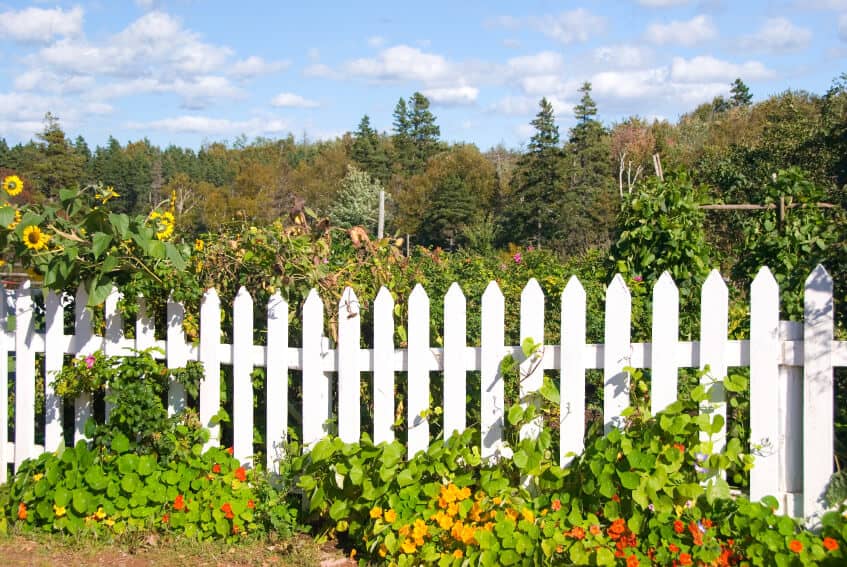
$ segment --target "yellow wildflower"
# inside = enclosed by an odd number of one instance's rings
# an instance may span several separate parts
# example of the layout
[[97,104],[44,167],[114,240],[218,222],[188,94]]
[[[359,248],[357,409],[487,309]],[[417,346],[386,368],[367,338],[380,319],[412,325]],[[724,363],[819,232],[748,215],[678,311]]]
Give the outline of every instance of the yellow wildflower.
[[386,557],[388,551],[386,546],[383,544],[381,544],[378,550],[378,553],[380,557]]
[[34,475],[33,476],[33,480],[36,482],[40,481],[43,477],[44,476],[42,473],[38,473]]
[[43,233],[39,227],[35,225],[31,225],[26,227],[23,232],[23,240],[26,247],[37,251],[45,248],[50,238],[49,236]]
[[377,506],[370,510],[370,517],[373,519],[377,519],[381,517],[383,513],[383,511],[381,507]]
[[106,518],[104,521],[105,524],[110,527],[114,525],[115,524],[115,520],[111,518]]
[[463,557],[463,553],[461,549],[455,549],[452,555],[455,558],[461,558]]
[[96,198],[100,200],[105,205],[110,199],[121,196],[115,191],[113,186],[106,186],[103,190],[103,192],[96,195]]
[[66,513],[66,507],[62,506],[58,506],[54,504],[53,506],[54,512],[57,517],[61,517],[65,515]]
[[523,519],[531,523],[535,521],[535,516],[533,512],[531,510],[527,509],[523,509],[521,513]]
[[396,512],[392,509],[390,509],[384,512],[384,520],[389,523],[393,523],[396,519]]
[[204,241],[200,239],[196,239],[195,242],[194,247],[197,252],[202,251],[204,247]]
[[94,517],[98,520],[103,520],[106,516],[106,514],[102,507],[98,507],[98,510],[95,512]]
[[398,530],[398,534],[402,537],[407,537],[410,533],[412,528],[408,525],[404,525]]
[[4,178],[2,185],[3,190],[10,196],[15,196],[21,193],[24,186],[22,180],[16,175],[11,175]]
[[405,539],[401,545],[401,549],[402,549],[404,553],[410,554],[415,552],[416,548],[414,541],[409,539]]

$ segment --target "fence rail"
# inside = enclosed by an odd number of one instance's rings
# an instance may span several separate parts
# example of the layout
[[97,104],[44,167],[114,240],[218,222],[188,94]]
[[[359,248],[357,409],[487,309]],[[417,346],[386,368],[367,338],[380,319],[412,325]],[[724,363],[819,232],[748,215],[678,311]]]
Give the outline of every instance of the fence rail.
[[[847,366],[847,342],[834,341],[832,279],[820,265],[806,280],[803,323],[779,321],[779,288],[768,268],[762,268],[750,287],[750,339],[728,340],[728,290],[719,273],[713,270],[702,287],[700,341],[679,341],[679,293],[668,273],[659,279],[653,291],[652,343],[631,343],[631,295],[621,276],[616,276],[607,289],[604,344],[586,344],[586,296],[580,281],[572,277],[561,294],[561,344],[544,344],[544,295],[538,282],[530,279],[520,297],[520,337],[542,345],[537,360],[527,360],[518,346],[505,345],[504,296],[493,281],[481,297],[481,346],[467,346],[466,298],[455,282],[444,297],[443,348],[430,345],[430,301],[423,287],[416,286],[408,299],[407,347],[395,346],[394,298],[382,287],[373,304],[373,348],[360,347],[361,320],[358,299],[352,289],[346,289],[339,303],[338,343],[333,349],[324,334],[324,307],[315,290],[311,291],[302,306],[302,347],[289,347],[289,304],[277,293],[267,305],[267,346],[254,345],[254,304],[243,287],[233,301],[232,343],[221,343],[221,303],[215,290],[207,291],[200,304],[200,344],[187,344],[183,331],[184,307],[168,301],[166,339],[157,341],[152,319],[141,305],[133,339],[125,338],[117,290],[105,302],[105,333],[95,336],[85,291],[80,288],[74,302],[75,334],[64,335],[65,297],[46,291],[44,332],[35,332],[32,286],[26,280],[17,289],[14,302],[15,325],[11,331],[5,305],[0,306],[0,350],[14,356],[15,438],[9,439],[8,389],[0,387],[0,481],[6,481],[8,463],[16,469],[24,460],[63,445],[62,401],[54,394],[49,377],[61,369],[65,355],[83,356],[102,349],[108,355],[126,355],[151,347],[160,347],[169,367],[180,367],[192,359],[205,364],[199,399],[200,420],[212,433],[209,445],[218,443],[219,427],[213,418],[220,410],[220,367],[232,366],[232,419],[234,456],[247,463],[253,451],[253,368],[265,367],[267,466],[275,467],[288,427],[289,370],[302,372],[302,439],[306,448],[327,434],[331,417],[337,418],[338,434],[347,442],[359,441],[362,428],[360,410],[361,372],[373,373],[373,439],[377,442],[392,440],[396,406],[395,372],[407,373],[407,446],[410,457],[429,445],[430,372],[443,372],[443,425],[444,436],[466,427],[467,372],[480,372],[481,454],[489,459],[502,453],[505,407],[500,362],[507,354],[522,362],[521,396],[540,388],[544,370],[559,370],[561,399],[560,461],[563,466],[583,450],[585,431],[585,371],[603,369],[603,419],[607,430],[622,423],[621,413],[629,404],[629,367],[651,369],[651,406],[655,413],[676,399],[679,368],[710,369],[704,380],[721,379],[730,367],[750,367],[750,445],[762,447],[750,476],[750,498],[775,495],[784,513],[808,517],[822,510],[821,496],[833,469],[833,366]],[[36,353],[44,353],[45,423],[35,424]],[[92,415],[92,398],[83,395],[74,401],[75,442],[83,437],[84,422]],[[186,405],[183,387],[171,382],[168,395],[169,410],[174,413]],[[720,388],[703,409],[725,415],[726,396]],[[521,436],[537,435],[540,422],[524,425]],[[0,357],[0,375],[8,375],[10,356]],[[331,399],[332,380],[337,380],[337,412]],[[43,427],[44,446],[34,444],[38,427]]]

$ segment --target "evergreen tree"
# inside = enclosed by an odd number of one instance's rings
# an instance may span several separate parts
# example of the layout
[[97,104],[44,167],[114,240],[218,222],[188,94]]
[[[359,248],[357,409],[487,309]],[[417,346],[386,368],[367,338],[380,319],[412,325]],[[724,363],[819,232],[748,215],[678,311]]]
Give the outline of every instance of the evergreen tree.
[[377,133],[370,125],[369,116],[364,114],[354,135],[351,151],[351,158],[373,177],[385,183],[389,176],[389,169],[388,158]]
[[36,136],[40,141],[38,148],[40,155],[39,159],[33,166],[33,177],[36,181],[37,186],[43,196],[49,199],[57,198],[60,189],[71,188],[78,186],[82,178],[86,159],[77,153],[65,135],[59,124],[59,118],[48,111],[44,119],[44,130]]
[[411,145],[410,126],[408,116],[408,109],[404,99],[400,98],[395,106],[393,113],[392,128],[393,133],[392,138],[394,154],[393,159],[394,163],[404,172],[410,170],[411,160]]
[[422,171],[428,159],[438,151],[438,139],[440,135],[440,128],[435,122],[435,117],[429,109],[430,101],[422,94],[416,91],[410,99],[410,107],[408,116],[409,130],[414,149],[413,156],[413,166],[414,172]]
[[465,185],[464,181],[458,173],[453,173],[441,181],[432,194],[418,234],[421,243],[427,245],[435,245],[445,247],[452,250],[464,243],[464,231],[473,218],[477,205],[476,200]]
[[591,96],[591,91],[592,87],[590,82],[584,82],[578,90],[582,95],[580,103],[574,107],[574,114],[578,124],[583,124],[589,121],[594,120],[597,114],[597,107],[595,102]]
[[752,99],[752,95],[744,82],[740,78],[736,78],[731,87],[730,94],[731,92],[730,103],[732,107],[747,107],[751,105]]
[[347,173],[341,183],[341,189],[329,211],[329,218],[334,225],[346,228],[360,225],[373,234],[376,233],[378,218],[379,194],[383,187],[378,180],[372,180],[368,173],[360,170],[350,164],[347,168]]

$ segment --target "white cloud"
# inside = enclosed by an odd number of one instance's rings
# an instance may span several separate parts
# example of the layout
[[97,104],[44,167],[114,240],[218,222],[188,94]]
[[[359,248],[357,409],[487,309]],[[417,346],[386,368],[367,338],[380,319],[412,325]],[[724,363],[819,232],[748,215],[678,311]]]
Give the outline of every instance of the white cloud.
[[31,7],[18,11],[7,11],[0,14],[0,36],[20,41],[33,42],[47,42],[58,36],[75,36],[81,32],[83,21],[83,11],[81,7],[76,6],[65,12],[62,8],[44,9]]
[[582,8],[578,9],[561,13],[555,16],[534,19],[534,26],[547,35],[565,44],[587,41],[594,32],[601,32],[605,27],[605,19],[593,14]]
[[138,130],[157,130],[175,133],[189,133],[205,135],[218,135],[241,134],[255,135],[287,132],[290,128],[284,120],[274,119],[269,120],[257,118],[243,121],[237,121],[200,116],[183,115],[149,122],[129,122],[126,127]]
[[446,78],[451,71],[451,66],[443,56],[426,53],[417,48],[404,45],[398,45],[386,49],[380,52],[376,58],[364,58],[353,60],[345,65],[345,69],[349,75],[380,80],[417,80],[428,82]]
[[564,64],[564,59],[560,53],[549,51],[544,51],[531,55],[521,56],[508,59],[506,64],[512,74],[519,75],[535,75],[556,73],[562,71]]
[[293,93],[284,92],[277,95],[271,102],[272,105],[278,107],[305,108],[314,108],[321,105],[317,102]]
[[711,39],[717,36],[717,31],[712,22],[710,17],[705,15],[699,15],[687,21],[673,21],[666,24],[653,24],[648,27],[646,37],[650,42],[658,44],[678,44],[686,46],[691,46]]
[[679,57],[674,57],[671,66],[671,78],[677,82],[700,83],[716,81],[731,81],[741,76],[744,80],[754,80],[771,78],[775,74],[759,61],[748,61],[741,64],[737,64],[717,59],[710,56],[698,56],[689,60]]
[[593,91],[597,96],[607,96],[620,99],[635,99],[647,96],[654,96],[661,87],[666,83],[668,76],[668,68],[661,67],[652,69],[633,71],[610,71],[597,73],[591,79]]
[[625,45],[612,45],[596,48],[593,52],[594,60],[601,64],[607,65],[616,68],[638,68],[647,65],[653,57],[653,52],[648,48],[639,46]]
[[757,32],[742,39],[741,43],[742,47],[748,50],[770,52],[781,52],[797,50],[806,47],[812,39],[812,32],[808,29],[797,26],[785,18],[779,17],[766,20]]
[[229,72],[231,75],[239,78],[250,78],[262,75],[274,73],[290,67],[290,61],[266,61],[262,58],[257,56],[251,56],[245,59],[237,61],[230,67]]
[[479,89],[469,86],[459,86],[457,87],[446,87],[426,89],[423,92],[433,103],[448,106],[469,105],[474,104],[479,93]]
[[92,88],[96,82],[93,77],[85,75],[75,75],[65,76],[41,69],[30,69],[16,76],[14,82],[14,89],[24,91],[45,91],[58,94],[80,93]]
[[538,99],[527,96],[506,96],[490,106],[488,110],[499,114],[514,115],[527,115],[532,113],[538,107]]

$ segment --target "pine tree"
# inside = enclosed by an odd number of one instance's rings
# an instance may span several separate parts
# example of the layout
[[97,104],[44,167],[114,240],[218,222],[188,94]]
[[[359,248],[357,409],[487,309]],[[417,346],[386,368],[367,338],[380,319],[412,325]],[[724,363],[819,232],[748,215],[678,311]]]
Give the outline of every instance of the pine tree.
[[383,187],[378,180],[372,180],[368,173],[360,170],[354,166],[348,166],[346,175],[341,183],[341,188],[329,212],[329,218],[334,225],[348,228],[354,226],[362,226],[373,234],[376,232],[378,217],[379,194]]
[[39,189],[46,198],[56,198],[61,189],[77,187],[81,181],[86,159],[77,153],[65,135],[59,124],[59,118],[51,112],[47,112],[44,118],[44,130],[36,136],[41,141],[38,145],[40,159],[33,166],[33,173]]
[[435,122],[435,117],[429,109],[430,101],[422,94],[416,91],[409,100],[410,106],[408,117],[411,138],[414,146],[414,157],[413,166],[416,172],[423,170],[428,159],[438,151],[438,139],[440,135],[440,128]]
[[747,107],[751,105],[752,99],[752,95],[747,86],[740,78],[736,78],[731,87],[730,94],[731,92],[730,102],[733,107]]
[[464,230],[472,220],[476,207],[476,200],[466,186],[460,174],[452,174],[441,181],[432,194],[430,200],[430,205],[427,209],[419,233],[419,239],[423,244],[441,246],[450,249],[454,249],[464,243]]
[[388,158],[377,133],[370,125],[369,115],[364,115],[361,120],[357,129],[354,133],[354,139],[351,150],[351,158],[373,177],[385,183],[389,176]]

